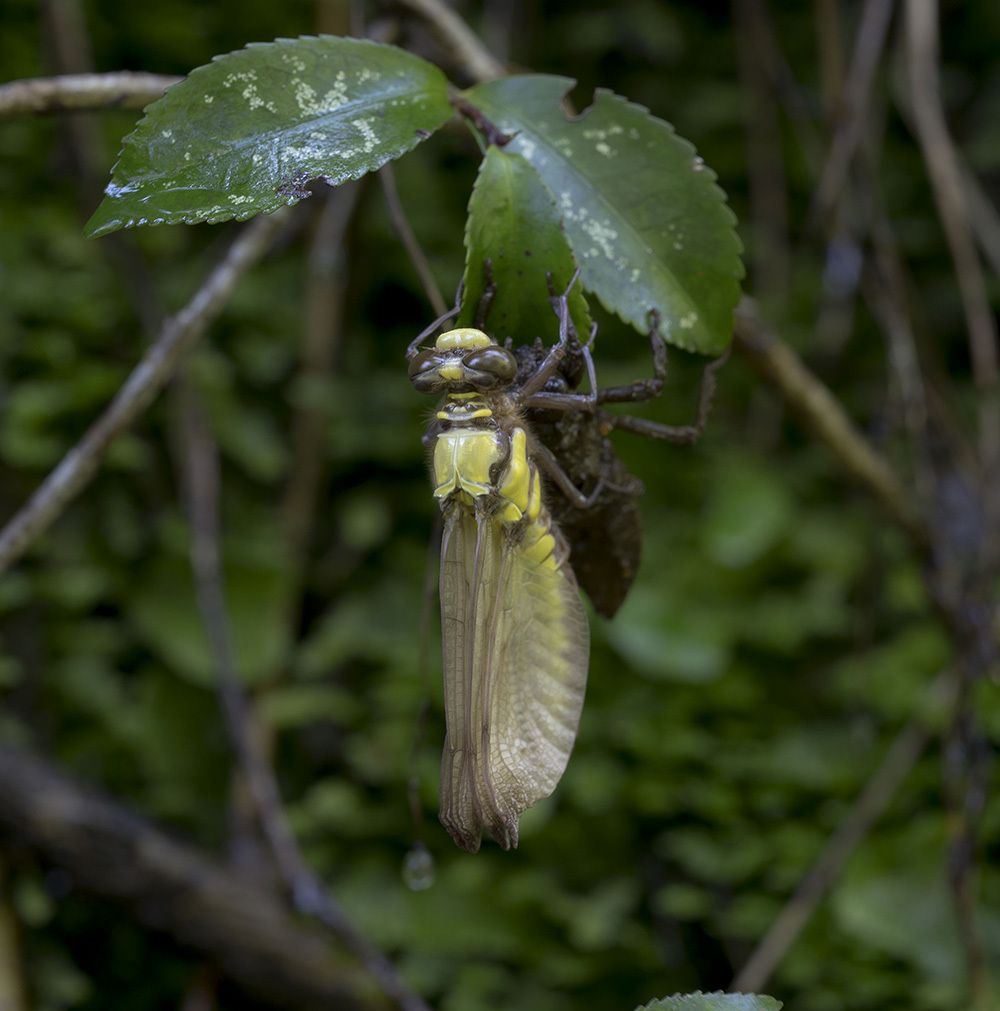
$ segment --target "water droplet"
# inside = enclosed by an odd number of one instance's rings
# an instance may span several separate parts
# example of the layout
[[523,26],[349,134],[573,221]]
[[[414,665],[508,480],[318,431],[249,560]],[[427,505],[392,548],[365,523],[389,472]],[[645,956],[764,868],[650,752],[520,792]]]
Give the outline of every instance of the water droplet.
[[435,868],[433,856],[422,842],[418,842],[405,856],[402,871],[403,880],[410,889],[414,891],[426,890],[433,885]]

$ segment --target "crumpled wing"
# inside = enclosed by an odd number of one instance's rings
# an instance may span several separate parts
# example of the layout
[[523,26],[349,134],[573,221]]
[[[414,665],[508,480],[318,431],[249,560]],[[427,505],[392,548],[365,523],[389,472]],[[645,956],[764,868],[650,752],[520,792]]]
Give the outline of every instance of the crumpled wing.
[[444,675],[447,733],[442,764],[440,819],[458,844],[473,853],[479,849],[482,829],[486,826],[504,849],[517,845],[518,818],[529,806],[552,793],[565,768],[575,740],[583,704],[589,656],[589,624],[569,564],[555,568],[529,560],[496,518],[455,501],[448,510],[442,544],[441,591],[444,644]]

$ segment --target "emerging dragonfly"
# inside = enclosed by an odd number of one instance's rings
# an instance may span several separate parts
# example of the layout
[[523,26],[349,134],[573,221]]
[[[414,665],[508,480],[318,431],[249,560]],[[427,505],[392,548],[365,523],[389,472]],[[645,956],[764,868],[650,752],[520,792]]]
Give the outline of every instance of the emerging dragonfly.
[[[622,495],[634,506],[642,485],[617,464],[630,483],[616,485],[601,474],[587,495],[559,468],[558,449],[549,450],[535,439],[525,420],[526,411],[578,412],[600,426],[597,444],[617,425],[675,441],[679,431],[597,412],[597,403],[656,397],[662,386],[665,356],[653,316],[654,379],[599,392],[588,345],[581,345],[571,325],[565,294],[552,300],[559,318],[559,340],[550,350],[520,349],[518,356],[476,328],[461,328],[441,334],[429,350],[418,347],[440,320],[411,343],[407,353],[410,378],[418,392],[447,395],[424,439],[432,454],[432,479],[444,516],[440,584],[447,735],[442,763],[440,819],[460,847],[477,852],[486,827],[505,850],[517,845],[518,819],[525,809],[553,792],[568,762],[580,722],[589,659],[589,627],[569,558],[569,547],[543,500],[540,466],[560,490],[569,507],[583,514],[606,494]],[[560,374],[568,354],[579,357],[588,375],[591,393],[574,393],[581,376],[572,368]],[[684,428],[681,441],[692,441]]]

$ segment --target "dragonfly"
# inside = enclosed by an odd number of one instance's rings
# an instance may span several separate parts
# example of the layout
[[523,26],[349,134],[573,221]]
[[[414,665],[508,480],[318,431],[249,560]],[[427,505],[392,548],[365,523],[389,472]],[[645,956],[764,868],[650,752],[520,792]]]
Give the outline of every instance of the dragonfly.
[[[579,728],[589,664],[589,624],[570,559],[570,544],[553,518],[541,472],[572,508],[585,515],[606,497],[595,528],[605,530],[613,512],[609,500],[636,502],[642,487],[609,452],[608,432],[619,423],[596,408],[599,403],[645,399],[660,393],[665,365],[656,346],[663,343],[653,323],[654,379],[598,391],[590,349],[597,329],[581,344],[570,320],[567,296],[576,276],[565,293],[551,299],[559,319],[559,339],[553,347],[511,350],[474,326],[442,332],[428,349],[420,346],[452,312],[419,335],[407,348],[408,376],[418,392],[445,396],[423,440],[430,453],[434,494],[444,515],[439,585],[442,614],[446,733],[441,775],[440,820],[459,847],[478,852],[485,828],[505,850],[517,845],[520,814],[554,791],[567,765]],[[570,439],[576,446],[597,446],[602,468],[588,493],[573,483],[553,450],[535,436],[527,420],[528,412],[553,412],[590,419],[590,438]],[[666,427],[632,418],[620,427],[630,427],[665,439]],[[634,546],[628,548],[623,597],[635,572],[641,528]],[[593,560],[609,551],[595,541],[589,552]],[[576,391],[584,371],[588,377],[590,393]],[[587,529],[577,524],[576,540],[588,541]],[[575,463],[569,450],[562,452],[562,462]],[[594,562],[594,586],[600,579]]]

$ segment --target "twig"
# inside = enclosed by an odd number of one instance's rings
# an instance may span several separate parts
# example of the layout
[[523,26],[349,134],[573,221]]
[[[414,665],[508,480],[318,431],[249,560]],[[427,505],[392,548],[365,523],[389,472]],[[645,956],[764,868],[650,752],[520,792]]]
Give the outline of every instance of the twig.
[[814,29],[818,59],[820,87],[826,119],[831,119],[842,104],[844,82],[844,69],[843,47],[838,0],[814,0]]
[[[101,200],[106,179],[109,153],[97,118],[92,113],[63,118],[60,129],[66,138],[75,172],[75,184],[84,221],[89,218]],[[107,237],[98,247],[123,279],[125,291],[150,343],[161,327],[164,315],[156,287],[153,282],[145,259],[127,232],[118,232]],[[99,78],[94,73],[93,45],[87,29],[86,15],[79,0],[44,0],[43,7],[47,14],[44,21],[57,70],[61,73]]]
[[1000,218],[995,207],[986,194],[973,173],[966,168],[962,172],[962,184],[969,211],[969,220],[980,248],[994,274],[1000,278]]
[[892,520],[905,531],[921,554],[926,554],[930,540],[926,525],[912,503],[912,496],[887,463],[868,442],[833,394],[804,364],[795,352],[769,331],[758,317],[753,301],[743,298],[736,312],[736,346],[755,371],[778,389],[792,408],[806,420],[851,476],[872,493]]
[[404,1011],[428,1011],[426,1004],[405,985],[388,958],[353,926],[331,893],[308,868],[286,818],[273,770],[265,757],[254,732],[249,701],[240,681],[235,658],[221,565],[219,499],[220,473],[216,446],[201,406],[189,396],[185,405],[188,506],[192,529],[191,559],[195,577],[198,605],[210,644],[217,675],[217,692],[233,749],[252,798],[260,825],[297,910],[315,917],[332,929],[359,959],[380,987]]
[[19,115],[120,108],[140,109],[161,97],[165,89],[181,81],[182,77],[135,72],[115,72],[103,74],[71,74],[54,77],[19,80],[0,85],[0,118],[11,118]]
[[48,528],[95,473],[108,446],[151,402],[176,369],[182,356],[220,311],[247,270],[263,256],[277,230],[286,219],[286,212],[282,210],[270,215],[257,217],[234,241],[225,258],[212,272],[185,308],[165,322],[155,343],[140,360],[111,403],[47,477],[25,505],[0,532],[0,573],[20,558],[34,540]]
[[[39,5],[42,18],[44,44],[57,74],[89,74],[95,71],[93,49],[81,0],[40,0]],[[62,117],[59,124],[59,133],[66,139],[83,210],[88,217],[100,201],[107,160],[104,154],[104,139],[94,114],[85,113],[69,117]]]
[[904,426],[910,441],[916,492],[919,502],[929,504],[933,496],[934,476],[929,454],[927,400],[909,306],[904,260],[900,254],[886,210],[878,193],[874,166],[868,158],[862,158],[859,186],[864,188],[870,223],[869,231],[874,255],[871,267],[862,274],[862,290],[872,312],[885,337],[890,376],[894,378]]
[[[772,25],[766,17],[757,21],[757,36],[755,41],[760,50],[759,61],[791,125],[804,160],[811,167],[818,166],[821,155],[822,143],[813,118],[813,110],[782,51]],[[734,0],[735,5],[743,4],[744,0]]]
[[833,207],[843,186],[851,160],[862,138],[867,117],[870,93],[875,72],[884,47],[892,12],[894,0],[867,0],[857,34],[843,97],[843,106],[828,154],[822,169],[814,200],[819,212],[825,217]]
[[[918,140],[928,169],[932,190],[954,266],[967,326],[974,379],[978,395],[979,443],[984,486],[989,489],[1000,480],[1000,411],[997,327],[986,292],[982,270],[974,245],[960,170],[954,144],[948,130],[941,101],[938,68],[938,0],[906,0],[906,48],[912,109]],[[997,522],[1000,509],[997,492],[992,490],[987,504],[992,520]],[[993,544],[993,550],[1000,550],[1000,545]]]
[[444,316],[448,309],[429,264],[407,219],[399,197],[392,168],[388,164],[379,169],[379,176],[390,220],[416,272],[433,311],[435,317]]
[[760,43],[769,33],[768,12],[762,0],[738,0],[732,7],[736,24],[736,43],[739,75],[744,105],[747,166],[752,224],[753,277],[759,297],[767,304],[783,300],[787,291],[789,276],[789,253],[787,184],[781,152],[781,134],[777,103],[769,82],[777,76],[776,69],[765,66],[765,60],[774,54],[772,48]]
[[945,805],[947,813],[948,855],[947,869],[961,944],[965,955],[971,992],[971,1006],[977,1011],[994,1011],[991,974],[986,958],[977,909],[980,873],[976,862],[977,830],[986,794],[985,755],[975,753],[990,749],[976,747],[977,730],[972,701],[972,686],[979,673],[974,662],[965,670],[961,661],[956,668],[954,679],[957,697],[952,721],[944,742],[942,761]]
[[11,899],[6,862],[0,854],[0,1010],[5,1011],[28,1011],[28,1004],[20,953],[17,919]]
[[[296,383],[307,384],[322,381],[332,370],[343,332],[343,302],[345,259],[343,246],[347,229],[362,191],[362,182],[348,182],[326,194],[308,257],[303,344]],[[283,525],[294,570],[298,570],[306,551],[323,475],[325,426],[323,413],[310,402],[296,409],[291,422],[291,466],[282,504]]]
[[329,932],[296,916],[273,888],[236,871],[197,847],[184,843],[116,801],[81,786],[52,764],[13,748],[0,745],[0,836],[6,849],[25,846],[71,874],[76,887],[128,905],[141,925],[170,934],[181,945],[211,955],[227,976],[283,1008],[386,1011],[389,1003],[372,990],[370,978]]
[[[913,720],[899,732],[882,761],[860,795],[829,839],[820,855],[730,985],[732,991],[756,992],[763,988],[773,972],[808,922],[825,893],[834,882],[850,855],[873,827],[899,789],[929,741],[931,734],[921,722]],[[946,685],[945,679],[940,677],[932,684],[929,694],[937,696]]]
[[440,0],[399,0],[400,3],[425,19],[435,31],[441,41],[453,55],[459,65],[473,81],[485,81],[505,76],[508,70],[486,48],[476,35],[454,11]]

